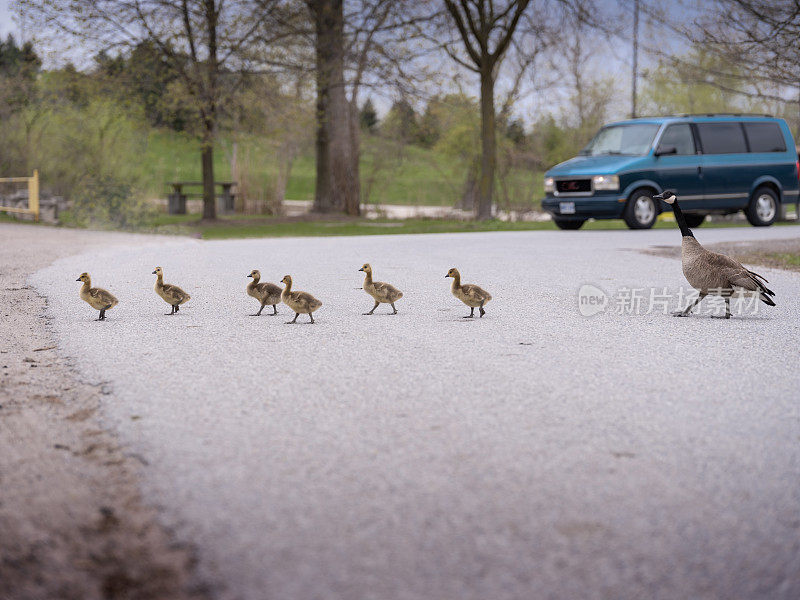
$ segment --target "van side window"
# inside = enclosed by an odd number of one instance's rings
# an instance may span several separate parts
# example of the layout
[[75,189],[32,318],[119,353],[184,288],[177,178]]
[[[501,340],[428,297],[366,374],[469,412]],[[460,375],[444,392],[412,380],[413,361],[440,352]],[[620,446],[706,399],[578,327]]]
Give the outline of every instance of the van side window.
[[738,122],[715,122],[713,123],[698,123],[697,125],[702,147],[703,154],[714,154],[747,153],[747,147],[741,124]]
[[661,138],[658,149],[660,151],[673,146],[676,150],[675,154],[680,155],[691,155],[695,154],[695,146],[693,137],[690,126],[685,124],[676,124],[668,126]]
[[786,147],[783,135],[777,123],[771,122],[744,122],[745,131],[749,142],[751,152],[786,152]]

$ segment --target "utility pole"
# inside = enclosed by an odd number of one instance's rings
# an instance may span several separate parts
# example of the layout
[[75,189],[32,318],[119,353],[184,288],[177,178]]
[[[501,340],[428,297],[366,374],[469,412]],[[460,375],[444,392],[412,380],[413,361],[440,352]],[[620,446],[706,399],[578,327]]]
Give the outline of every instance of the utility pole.
[[633,29],[633,56],[632,79],[632,101],[631,118],[636,118],[637,114],[637,89],[638,67],[638,40],[639,18],[639,0],[634,0]]

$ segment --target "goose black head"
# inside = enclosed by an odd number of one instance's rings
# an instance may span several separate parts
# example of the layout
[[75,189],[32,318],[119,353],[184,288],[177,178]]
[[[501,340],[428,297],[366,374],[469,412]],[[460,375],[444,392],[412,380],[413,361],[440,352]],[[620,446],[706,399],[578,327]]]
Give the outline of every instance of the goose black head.
[[163,273],[161,267],[156,267],[152,274],[154,274],[158,275]]
[[246,277],[252,278],[256,278],[256,277],[260,278],[260,271],[255,269],[251,271],[251,273]]
[[83,272],[76,281],[84,282],[88,282],[90,279],[89,273]]
[[672,205],[677,198],[673,191],[666,190],[660,194],[653,196],[653,200],[662,200],[668,204]]
[[281,282],[287,285],[290,285],[292,282],[292,278],[290,277],[292,276],[286,275],[282,278]]
[[367,272],[371,272],[371,266],[369,263],[365,263],[359,270],[360,271]]
[[446,278],[459,276],[459,271],[455,268],[450,268],[446,276],[445,275]]

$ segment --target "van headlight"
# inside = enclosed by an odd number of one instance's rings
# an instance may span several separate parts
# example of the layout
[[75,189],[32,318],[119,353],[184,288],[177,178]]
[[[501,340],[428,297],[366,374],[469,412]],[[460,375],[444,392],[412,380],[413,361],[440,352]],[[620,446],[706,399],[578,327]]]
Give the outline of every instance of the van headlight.
[[601,191],[612,191],[619,190],[619,177],[615,175],[602,175],[600,176],[593,176],[592,181],[593,189]]
[[550,177],[546,177],[544,180],[544,189],[545,193],[552,193],[555,191],[554,178]]

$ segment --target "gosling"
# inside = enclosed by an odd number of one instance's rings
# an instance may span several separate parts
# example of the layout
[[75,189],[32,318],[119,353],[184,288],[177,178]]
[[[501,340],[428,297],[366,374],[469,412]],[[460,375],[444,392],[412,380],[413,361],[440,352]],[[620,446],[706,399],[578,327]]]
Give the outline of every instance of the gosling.
[[313,312],[317,310],[322,306],[322,302],[317,299],[309,293],[301,291],[292,291],[292,277],[286,274],[281,281],[286,285],[281,294],[281,299],[291,310],[295,312],[295,318],[286,324],[295,324],[300,313],[308,314],[310,317],[310,323],[314,324]]
[[452,277],[453,279],[451,290],[453,295],[471,308],[470,314],[462,318],[474,318],[474,308],[479,308],[480,315],[481,319],[485,313],[484,307],[492,298],[491,294],[477,285],[471,284],[461,284],[460,273],[456,268],[450,268],[445,278]]
[[83,285],[80,290],[80,298],[90,305],[93,308],[100,311],[98,321],[105,321],[105,312],[118,304],[117,298],[112,294],[106,290],[101,288],[92,288],[90,275],[84,271],[76,281],[83,282]]
[[393,310],[393,315],[398,312],[394,304],[397,300],[403,297],[403,293],[392,285],[384,282],[375,282],[372,278],[372,269],[370,264],[366,263],[358,270],[366,273],[363,288],[375,301],[374,308],[363,315],[372,315],[380,303],[389,303]]
[[155,292],[166,302],[172,307],[171,312],[165,314],[174,316],[179,310],[179,306],[190,300],[191,296],[179,287],[171,284],[165,284],[163,281],[163,272],[161,267],[156,267],[152,274],[158,275],[154,288]]
[[774,292],[766,287],[767,280],[762,276],[745,268],[741,263],[725,255],[706,250],[695,238],[688,226],[674,193],[670,191],[666,191],[661,194],[652,197],[656,200],[662,200],[672,206],[675,217],[682,234],[681,257],[683,273],[690,285],[699,292],[698,297],[682,311],[676,312],[673,316],[686,317],[697,304],[708,295],[719,295],[725,299],[726,309],[725,315],[711,317],[729,319],[731,315],[730,308],[730,298],[738,289],[757,293],[760,300],[770,306],[776,306],[773,300]]
[[261,305],[259,311],[251,316],[260,316],[263,310],[266,305],[272,305],[274,311],[270,316],[278,315],[276,304],[281,302],[281,295],[282,291],[280,287],[270,282],[259,283],[261,275],[259,270],[254,270],[247,276],[254,280],[247,285],[247,294],[259,301]]

